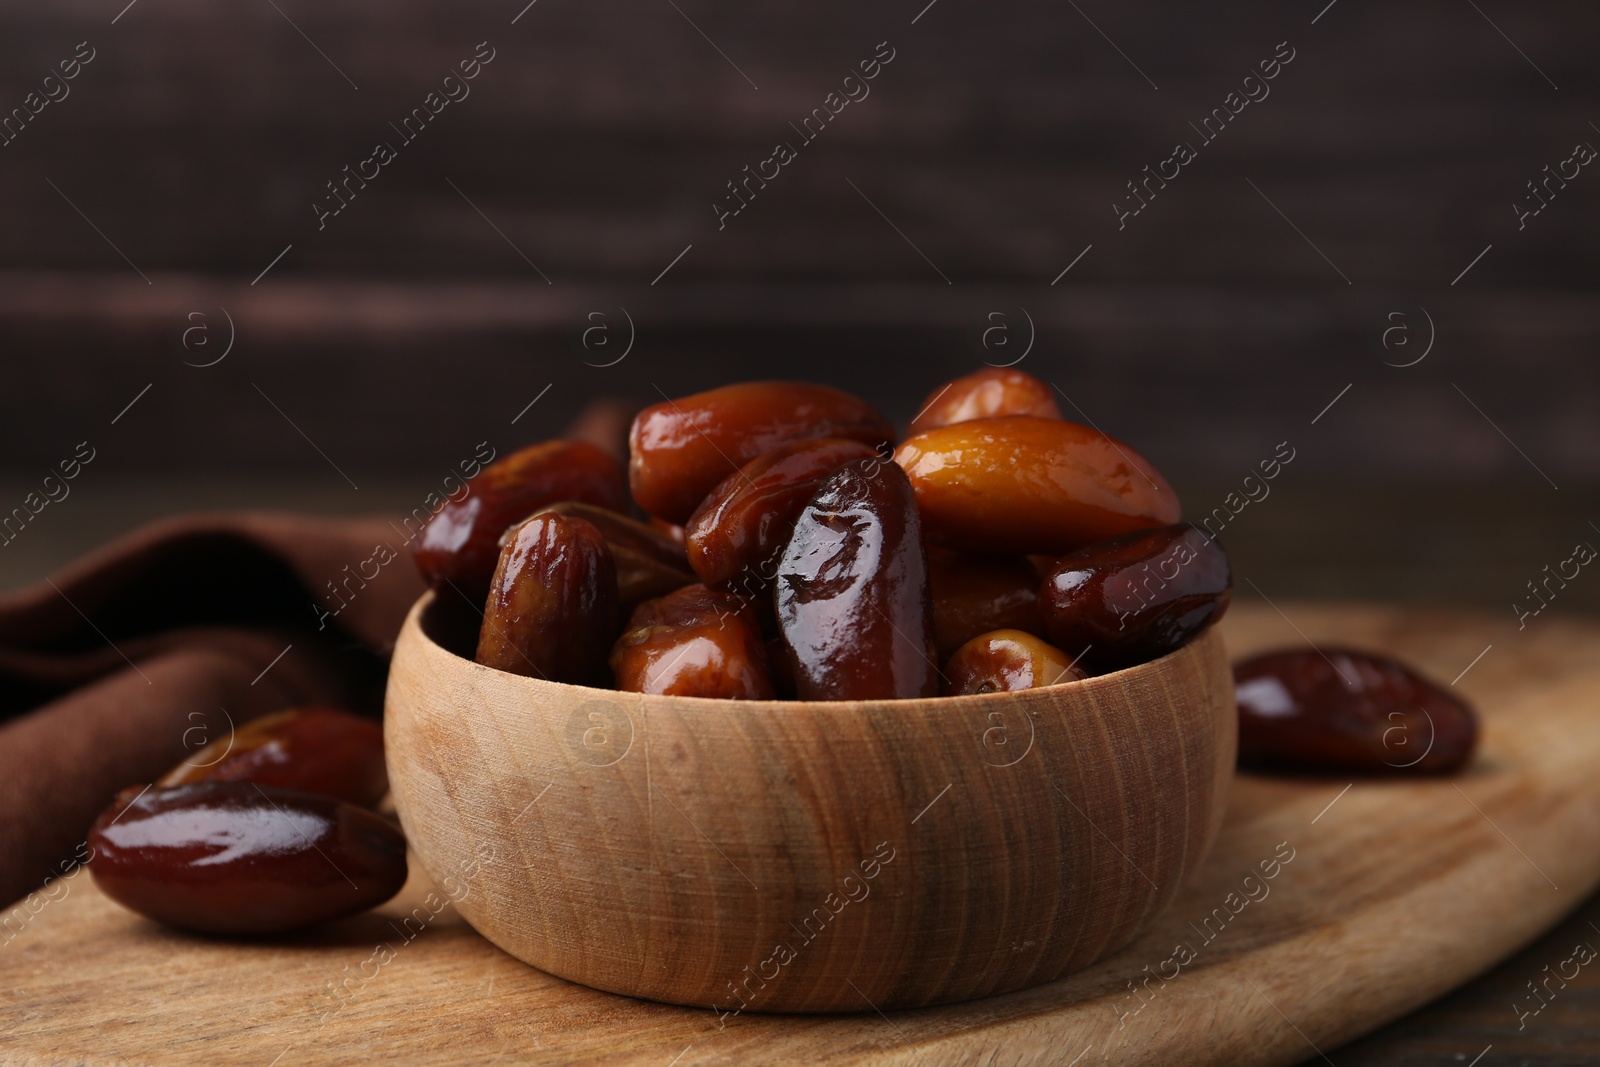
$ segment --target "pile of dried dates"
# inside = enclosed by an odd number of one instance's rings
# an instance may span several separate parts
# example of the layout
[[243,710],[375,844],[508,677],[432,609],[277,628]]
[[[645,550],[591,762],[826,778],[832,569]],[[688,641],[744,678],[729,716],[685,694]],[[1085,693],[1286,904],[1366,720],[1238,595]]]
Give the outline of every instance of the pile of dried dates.
[[[1230,563],[1218,542],[1181,518],[1177,498],[1159,472],[1123,442],[1062,418],[1047,386],[1019,371],[988,369],[937,389],[897,445],[892,424],[862,400],[824,386],[767,381],[730,386],[648,407],[633,420],[627,471],[594,444],[564,439],[528,447],[488,467],[421,532],[415,558],[436,592],[483,606],[475,660],[523,676],[645,693],[738,699],[864,700],[990,693],[1056,685],[1139,664],[1172,652],[1223,616],[1231,599]],[[123,791],[89,832],[92,878],[109,897],[142,914],[181,928],[225,934],[274,934],[365,910],[394,896],[407,879],[404,835],[372,809],[387,792],[381,729],[374,722],[329,708],[271,714],[198,752],[151,787]],[[1308,649],[1267,653],[1236,666],[1242,764],[1279,770],[1447,773],[1468,761],[1479,733],[1471,707],[1395,662],[1354,651]]]
[[258,719],[197,751],[152,786],[124,790],[93,824],[88,837],[91,876],[105,895],[134,911],[171,926],[216,934],[276,934],[363,911],[394,897],[407,878],[406,842],[399,827],[370,809],[388,792],[381,728],[376,722],[329,707],[287,710]]
[[1017,370],[988,369],[937,389],[899,443],[891,423],[864,401],[831,387],[789,382],[740,383],[648,407],[632,421],[627,470],[588,442],[554,440],[513,453],[483,471],[464,500],[447,504],[417,540],[416,562],[436,590],[483,606],[476,662],[515,674],[644,693],[740,699],[858,700],[986,693],[1053,685],[1142,663],[1173,651],[1224,615],[1231,595],[1230,565],[1220,545],[1197,527],[1181,523],[1178,497],[1151,464],[1117,439],[1062,418],[1048,386]]

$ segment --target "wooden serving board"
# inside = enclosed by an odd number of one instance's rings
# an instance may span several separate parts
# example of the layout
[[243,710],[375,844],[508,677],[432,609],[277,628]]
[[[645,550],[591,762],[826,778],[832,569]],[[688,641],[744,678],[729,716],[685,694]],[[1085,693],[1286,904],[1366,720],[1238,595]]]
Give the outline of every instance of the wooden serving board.
[[1441,610],[1241,604],[1223,624],[1235,655],[1277,645],[1345,643],[1398,654],[1443,683],[1455,678],[1485,716],[1482,750],[1468,773],[1431,782],[1239,777],[1215,852],[1153,928],[1112,959],[1054,984],[973,1003],[882,1015],[729,1017],[598,993],[533,970],[493,948],[447,907],[434,917],[421,902],[430,887],[420,875],[386,908],[296,939],[253,944],[202,939],[164,930],[110,904],[81,873],[61,884],[0,947],[0,1064],[251,1063],[269,1067],[378,1060],[391,1064],[518,1063],[734,1064],[817,1062],[868,1064],[1291,1064],[1395,1018],[1474,976],[1545,930],[1600,883],[1600,627],[1543,617],[1519,633],[1512,623]]

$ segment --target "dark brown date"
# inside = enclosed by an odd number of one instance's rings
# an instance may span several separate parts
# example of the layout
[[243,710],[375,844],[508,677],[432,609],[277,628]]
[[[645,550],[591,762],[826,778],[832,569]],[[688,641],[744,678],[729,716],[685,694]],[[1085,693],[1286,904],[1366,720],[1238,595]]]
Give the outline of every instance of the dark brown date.
[[694,581],[695,576],[687,561],[683,545],[650,525],[598,506],[574,502],[564,502],[542,509],[540,514],[553,514],[582,519],[592,524],[604,537],[615,567],[618,592],[619,617],[623,617],[644,601],[662,596]]
[[681,546],[685,544],[686,536],[684,527],[652,516],[649,520],[649,525],[656,531]]
[[688,562],[702,581],[710,585],[725,585],[750,594],[767,587],[774,575],[777,560],[789,538],[795,521],[824,478],[846,462],[876,459],[872,448],[856,440],[824,438],[790,442],[757,457],[719,483],[699,506],[684,528]]
[[827,386],[788,382],[752,382],[728,386],[647,407],[635,418],[630,437],[629,479],[636,502],[648,513],[672,523],[684,523],[715,486],[745,463],[788,442],[810,438],[832,437],[860,441],[875,448],[894,441],[893,425],[862,400]]
[[524,448],[491,464],[467,484],[462,500],[449,500],[422,530],[414,545],[414,557],[425,579],[436,589],[452,583],[473,603],[481,602],[497,563],[499,541],[506,530],[544,506],[563,500],[579,501],[622,512],[628,507],[625,477],[617,462],[595,445],[585,441],[554,440]]
[[1038,603],[1039,576],[1032,562],[1021,556],[990,556],[961,554],[943,550],[929,552],[929,572],[936,641],[940,658],[945,659],[973,637],[995,630],[1012,629],[1038,634],[1043,632]]
[[1030,689],[1088,678],[1087,672],[1074,664],[1065,653],[1035,636],[1016,629],[1002,629],[980,635],[963,644],[950,658],[945,668],[945,695],[964,695]]
[[373,807],[388,790],[381,725],[374,721],[326,706],[281,711],[259,718],[200,748],[156,783],[160,788],[205,781],[243,781],[326,796],[365,807]]
[[1239,758],[1242,765],[1273,769],[1383,774],[1444,774],[1460,769],[1471,758],[1478,736],[1477,716],[1467,703],[1391,659],[1346,649],[1290,649],[1262,654],[1236,664],[1234,674],[1240,721]]
[[216,934],[262,934],[283,932],[364,911],[389,899],[403,887],[407,873],[405,838],[397,827],[368,810],[325,797],[236,781],[210,781],[167,788],[127,789],[95,821],[89,835],[91,877],[107,896],[139,914],[174,927]]
[[542,513],[527,520],[510,533],[493,576],[475,658],[478,663],[509,672],[575,684],[597,684],[603,680],[607,653],[617,630],[617,574],[609,549],[599,529],[582,519]]
[[801,514],[781,558],[774,590],[778,623],[798,697],[803,700],[889,699],[936,696],[938,684],[927,568],[916,503],[909,482],[897,465],[848,463],[829,476]]
[[1218,543],[1193,524],[1176,524],[1112,539],[1060,558],[1043,583],[1040,604],[1047,638],[1064,651],[1101,672],[1152,660],[1173,651],[1223,616],[1231,600],[1231,571],[1226,554]]
[[1028,374],[1010,368],[986,368],[947,383],[930,395],[910,426],[909,433],[914,435],[930,429],[976,419],[1014,415],[1026,415],[1061,420],[1062,415],[1049,386]]
[[766,649],[756,621],[747,604],[731,593],[712,590],[698,583],[641,604],[611,651],[610,664],[619,690],[656,694],[734,699],[772,699],[775,693],[768,670]]
[[899,445],[893,457],[910,477],[930,542],[959,550],[1056,555],[1076,550],[1097,541],[1179,520],[1181,512],[1177,496],[1152,465],[1126,445],[1090,427],[1055,419],[1017,415],[966,421],[921,432]]

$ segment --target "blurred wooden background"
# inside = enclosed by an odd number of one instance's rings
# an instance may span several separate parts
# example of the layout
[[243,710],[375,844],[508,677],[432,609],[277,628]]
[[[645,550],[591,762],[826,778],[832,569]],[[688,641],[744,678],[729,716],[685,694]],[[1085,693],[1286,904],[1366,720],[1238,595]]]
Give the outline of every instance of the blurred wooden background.
[[[1515,206],[1580,143],[1600,147],[1594,4],[1431,0],[1398,8],[1346,0],[1226,5],[935,1],[714,4],[706,0],[512,0],[490,4],[14,0],[0,24],[0,217],[0,514],[7,513],[83,440],[97,451],[64,500],[50,505],[0,551],[0,588],[25,583],[140,520],[199,507],[295,507],[338,513],[409,510],[484,438],[504,449],[555,432],[591,397],[677,394],[739,377],[799,377],[852,388],[903,421],[941,380],[988,362],[1017,364],[1056,384],[1078,416],[1135,443],[1174,478],[1192,515],[1219,505],[1282,440],[1297,459],[1223,531],[1240,573],[1268,596],[1449,600],[1507,613],[1530,581],[1600,534],[1600,244],[1600,169],[1582,166],[1520,230]],[[1335,1062],[1465,1062],[1493,1041],[1483,1064],[1589,1062],[1595,993],[1571,996],[1572,1019],[1517,1036],[1471,1020],[1561,949],[1553,942],[1436,1008],[1334,1057]],[[392,129],[483,42],[495,58],[410,144]],[[895,57],[812,143],[792,130],[883,42]],[[1283,43],[1295,56],[1210,144],[1193,129]],[[711,205],[785,140],[799,155],[720,231]],[[1120,230],[1112,204],[1183,140],[1199,154]],[[320,230],[313,205],[383,139],[398,155]],[[1585,573],[1553,609],[1600,611],[1600,579]],[[66,86],[44,81],[83,41],[95,56]],[[68,93],[28,119],[28,93]]]
[[[1022,366],[1054,381],[1097,423],[1136,442],[1173,473],[1234,481],[1281,439],[1305,440],[1304,467],[1359,480],[1544,481],[1492,423],[1557,484],[1600,471],[1598,176],[1584,169],[1519,233],[1513,203],[1582,140],[1600,146],[1593,54],[1600,13],[1580,3],[1497,9],[1452,0],[1391,10],[1357,3],[1158,5],[768,3],[739,9],[697,0],[550,0],[472,5],[137,2],[19,0],[2,16],[0,106],[17,104],[84,40],[97,58],[0,153],[0,335],[8,363],[0,416],[3,465],[22,474],[96,432],[118,470],[333,473],[284,415],[356,481],[443,463],[488,435],[511,443],[555,430],[580,401],[602,392],[680,392],[741,375],[812,377],[855,388],[904,418],[944,375],[1029,352]],[[711,206],[747,163],[753,167],[885,40],[896,58],[721,232]],[[485,40],[496,58],[409,144],[391,129]],[[1295,56],[1212,144],[1192,130],[1283,43]],[[1184,139],[1199,156],[1120,232],[1111,204]],[[312,205],[383,138],[399,155],[320,232]],[[104,427],[147,382],[154,388],[111,432]],[[1308,423],[1349,382],[1354,388],[1313,430]],[[509,420],[548,383],[553,389],[513,428]],[[231,331],[238,337],[228,359],[206,370]]]

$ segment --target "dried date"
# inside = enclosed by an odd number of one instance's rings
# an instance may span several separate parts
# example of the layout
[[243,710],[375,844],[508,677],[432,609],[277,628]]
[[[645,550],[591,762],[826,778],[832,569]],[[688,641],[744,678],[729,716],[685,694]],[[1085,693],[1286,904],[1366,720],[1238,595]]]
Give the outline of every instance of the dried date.
[[682,544],[653,526],[598,506],[574,502],[565,502],[542,509],[541,514],[554,514],[586,520],[602,534],[613,561],[618,591],[619,617],[624,616],[644,601],[665,595],[694,581],[695,575],[689,566]]
[[936,641],[941,659],[948,657],[973,637],[995,630],[1012,629],[1040,635],[1044,631],[1038,602],[1040,578],[1033,564],[1026,557],[959,554],[942,549],[929,552],[929,572]]
[[905,474],[892,463],[845,465],[828,477],[801,514],[781,558],[774,590],[778,623],[798,698],[805,700],[891,699],[937,695],[938,684],[927,568],[915,499]]
[[1235,664],[1234,675],[1240,722],[1239,755],[1241,764],[1260,768],[1382,774],[1446,774],[1463,767],[1472,756],[1479,734],[1477,716],[1469,704],[1392,659],[1347,649],[1289,649],[1262,654]]
[[647,513],[672,523],[683,523],[718,484],[745,463],[788,442],[810,438],[833,437],[859,441],[875,448],[894,441],[893,425],[863,400],[827,386],[789,382],[753,382],[727,386],[645,408],[635,419],[630,436],[629,479],[635,500]]
[[946,695],[965,695],[1029,689],[1080,680],[1089,676],[1084,669],[1074,664],[1064,652],[1033,635],[1014,629],[1001,629],[974,637],[959,648],[950,658],[945,668],[944,691]]
[[1221,545],[1193,524],[1176,524],[1104,541],[1058,559],[1042,585],[1041,602],[1045,636],[1065,651],[1102,671],[1149,661],[1172,651],[1221,618],[1231,602],[1231,568]]
[[767,652],[756,620],[748,606],[737,596],[696,583],[640,605],[611,652],[610,662],[618,690],[655,694],[736,699],[773,699],[774,691],[767,664]]
[[1178,521],[1180,510],[1177,497],[1155,468],[1126,445],[1091,428],[1059,420],[1021,415],[971,420],[929,430],[907,439],[897,449],[893,458],[908,473],[930,542],[963,551],[1059,555],[1103,539]]
[[597,446],[585,441],[554,440],[519,450],[490,465],[467,484],[464,498],[450,501],[424,526],[414,545],[414,557],[425,579],[437,590],[452,584],[471,601],[481,602],[497,563],[501,536],[508,529],[544,506],[563,500],[579,501],[618,511],[627,510],[627,486],[619,464]]
[[1011,368],[986,368],[947,383],[928,397],[909,429],[912,435],[936,428],[976,419],[1016,415],[1026,415],[1061,420],[1062,415],[1049,386],[1030,375]]
[[824,478],[848,461],[874,461],[873,448],[858,441],[834,438],[795,441],[762,454],[723,480],[705,499],[685,525],[685,545],[690,565],[706,584],[731,586],[751,594],[767,587],[775,571],[776,560],[786,544],[797,518]]
[[382,903],[400,890],[407,875],[405,840],[399,828],[368,810],[325,797],[238,781],[210,781],[167,788],[127,789],[95,822],[89,834],[91,876],[107,897],[144,916],[177,928],[218,934],[263,934],[283,932],[360,912]]
[[334,708],[313,707],[281,711],[254,720],[225,736],[203,746],[156,783],[159,788],[205,781],[242,781],[322,795],[366,807],[375,806],[388,790],[381,724]]
[[607,654],[617,629],[617,573],[603,535],[587,520],[541,513],[520,524],[508,538],[492,580],[475,656],[477,663],[514,673],[574,684],[596,684],[603,680]]

